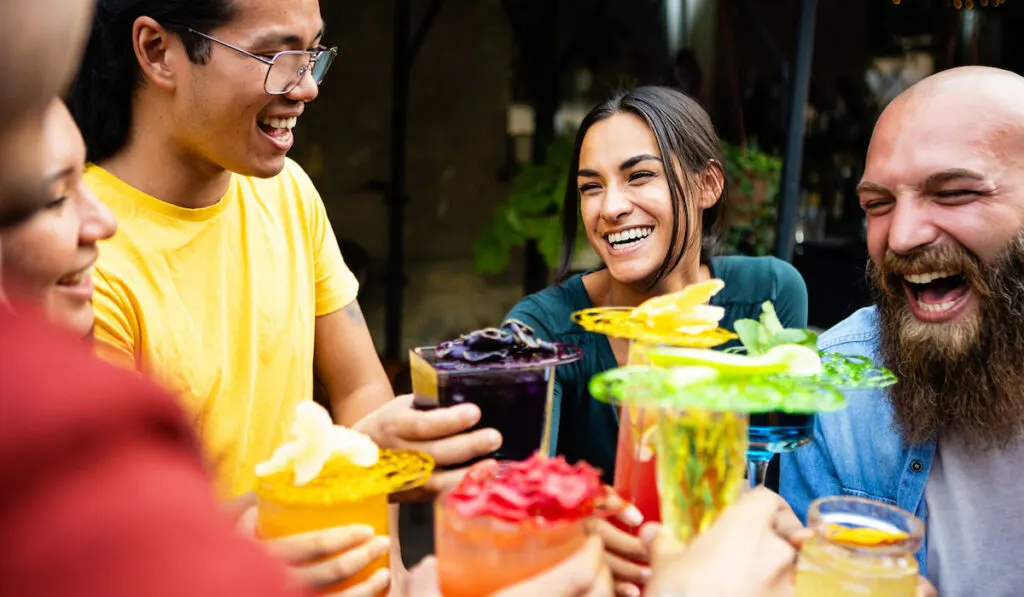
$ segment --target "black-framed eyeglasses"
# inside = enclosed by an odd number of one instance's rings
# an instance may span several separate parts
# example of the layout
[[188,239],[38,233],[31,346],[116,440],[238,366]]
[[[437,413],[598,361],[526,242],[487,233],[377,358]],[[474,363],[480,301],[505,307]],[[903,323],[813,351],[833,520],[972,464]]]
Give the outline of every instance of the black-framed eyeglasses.
[[321,46],[314,50],[287,50],[278,52],[270,58],[252,53],[199,31],[185,27],[178,28],[211,41],[268,65],[265,81],[265,91],[271,95],[286,95],[297,87],[308,72],[312,77],[315,84],[320,85],[338,53],[337,47],[326,48]]

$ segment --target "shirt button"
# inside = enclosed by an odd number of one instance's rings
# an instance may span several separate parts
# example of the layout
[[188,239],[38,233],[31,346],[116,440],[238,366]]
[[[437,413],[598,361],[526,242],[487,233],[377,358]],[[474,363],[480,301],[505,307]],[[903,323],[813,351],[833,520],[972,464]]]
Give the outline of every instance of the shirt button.
[[913,460],[911,464],[911,468],[913,472],[920,472],[923,468],[923,466],[921,462],[917,460]]

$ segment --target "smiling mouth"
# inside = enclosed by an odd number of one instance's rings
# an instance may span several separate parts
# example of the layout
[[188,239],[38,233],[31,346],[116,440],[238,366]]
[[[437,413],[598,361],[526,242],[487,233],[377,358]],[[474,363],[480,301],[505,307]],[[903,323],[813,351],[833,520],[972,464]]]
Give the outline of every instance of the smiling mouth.
[[64,276],[57,281],[57,285],[65,287],[75,288],[80,286],[88,280],[89,280],[93,272],[94,266],[89,267],[76,273]]
[[629,248],[638,244],[650,236],[653,231],[653,227],[636,227],[612,233],[605,235],[605,240],[615,249],[624,249]]
[[262,117],[258,120],[257,125],[260,130],[268,136],[280,141],[285,142],[291,139],[292,135],[292,130],[295,126],[297,122],[297,117],[283,118]]
[[970,288],[969,282],[962,272],[948,271],[939,271],[935,272],[902,273],[902,280],[908,294],[914,301],[917,308],[924,313],[943,313],[951,310],[959,304],[969,294]]

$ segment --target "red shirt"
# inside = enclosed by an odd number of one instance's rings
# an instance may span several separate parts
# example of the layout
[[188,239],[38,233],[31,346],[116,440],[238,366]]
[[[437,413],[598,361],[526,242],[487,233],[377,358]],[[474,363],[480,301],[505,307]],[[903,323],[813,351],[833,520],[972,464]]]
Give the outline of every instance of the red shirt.
[[257,543],[239,535],[215,501],[193,435],[175,401],[151,383],[94,359],[86,345],[30,318],[0,313],[0,596],[164,597],[287,596],[285,571],[267,557]]

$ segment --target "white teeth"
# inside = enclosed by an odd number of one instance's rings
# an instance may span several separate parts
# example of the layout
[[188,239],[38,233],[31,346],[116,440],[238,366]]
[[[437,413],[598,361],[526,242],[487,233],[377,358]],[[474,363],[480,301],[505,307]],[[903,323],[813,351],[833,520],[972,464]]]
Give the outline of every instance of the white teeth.
[[930,272],[932,273],[912,274],[905,274],[904,279],[908,282],[915,284],[927,284],[940,279],[951,277],[958,274],[958,272]]
[[273,128],[290,130],[294,128],[297,122],[297,117],[285,118],[279,118],[263,117],[259,119],[260,123]]
[[957,301],[953,300],[937,304],[929,304],[918,301],[918,307],[925,312],[942,312],[947,311],[956,305]]
[[616,243],[615,248],[620,249],[627,248],[635,245],[641,242],[644,239],[639,239],[617,244]]
[[71,286],[75,286],[80,285],[84,278],[84,273],[79,273],[73,275],[64,277],[58,282],[60,285]]
[[58,281],[58,285],[71,286],[77,286],[83,283],[86,279],[90,278],[94,270],[94,266],[90,266],[84,270],[75,274],[66,276]]
[[[614,245],[621,245],[616,248],[621,248],[635,244],[635,242],[627,242],[634,240],[640,241],[650,235],[653,231],[653,227],[639,227],[613,233],[607,235],[608,242]],[[627,244],[620,244],[622,243],[629,243]]]

